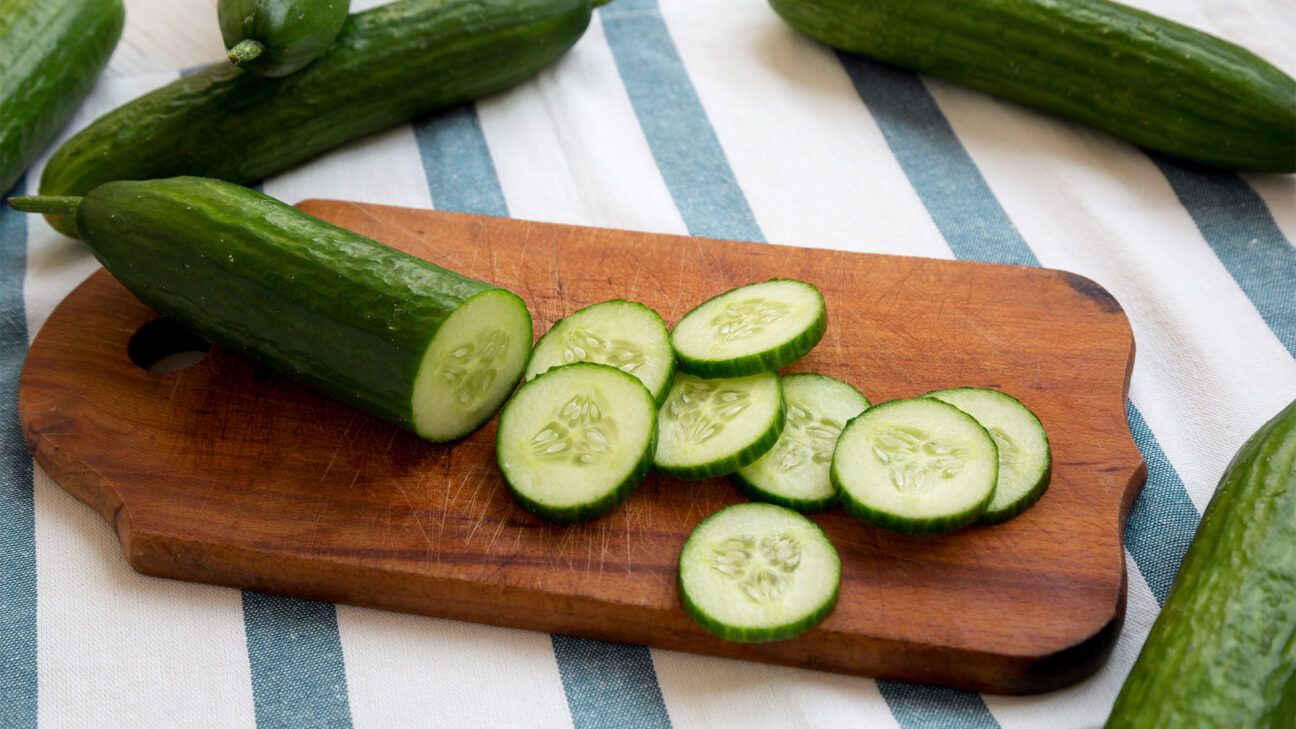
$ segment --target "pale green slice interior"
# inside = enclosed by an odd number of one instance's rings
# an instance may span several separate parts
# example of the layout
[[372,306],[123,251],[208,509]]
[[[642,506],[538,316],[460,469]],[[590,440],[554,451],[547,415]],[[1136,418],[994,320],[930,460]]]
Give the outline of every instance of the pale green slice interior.
[[596,501],[621,485],[630,476],[651,445],[655,406],[643,386],[633,377],[605,367],[582,366],[556,369],[522,387],[510,402],[501,421],[496,456],[511,485],[535,501],[556,507],[575,506]]
[[531,344],[531,319],[522,300],[506,291],[496,289],[482,292],[469,299],[452,312],[436,333],[424,354],[413,388],[412,407],[415,430],[424,438],[435,441],[448,440],[465,435],[495,412],[515,387],[529,356]]
[[985,501],[995,487],[998,460],[992,438],[970,415],[931,398],[892,401],[868,410],[849,424],[838,443],[831,468],[849,497],[873,509],[917,520],[933,519],[966,513]]
[[638,377],[656,399],[668,384],[675,367],[674,354],[664,322],[655,312],[639,304],[625,301],[610,301],[584,308],[557,322],[535,347],[525,375],[527,381],[553,367],[583,361],[606,364]]
[[782,400],[778,373],[767,372],[747,377],[704,379],[679,371],[675,376],[670,393],[658,413],[659,440],[655,463],[668,468],[698,466],[725,458],[744,450],[766,433],[779,415]]
[[818,291],[807,283],[789,280],[774,280],[736,288],[703,303],[688,313],[676,326],[672,334],[672,342],[682,356],[704,360],[722,360],[757,354],[787,344],[802,334],[824,315],[824,302]]

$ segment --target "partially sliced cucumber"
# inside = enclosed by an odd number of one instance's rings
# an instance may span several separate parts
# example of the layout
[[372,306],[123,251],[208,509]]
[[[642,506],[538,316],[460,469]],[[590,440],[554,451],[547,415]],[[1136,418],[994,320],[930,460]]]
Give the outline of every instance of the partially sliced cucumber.
[[741,378],[703,379],[680,371],[676,374],[670,393],[658,413],[659,441],[654,462],[654,467],[667,474],[684,479],[699,479],[728,474],[756,460],[771,448],[778,439],[784,427],[784,402],[778,373],[768,372]]
[[525,377],[528,381],[552,367],[584,361],[606,364],[638,377],[659,403],[666,397],[675,368],[675,356],[665,323],[657,312],[639,303],[622,300],[612,300],[583,308],[558,321],[535,345]]
[[650,394],[638,379],[618,369],[595,363],[579,363],[555,368],[524,385],[502,410],[497,437],[497,462],[515,499],[526,510],[545,519],[566,523],[591,519],[610,510],[626,498],[649,470],[656,441],[656,408]]
[[780,368],[795,361],[807,353],[821,340],[827,325],[825,301],[819,290],[809,283],[787,279],[777,279],[736,288],[709,299],[688,312],[677,324],[670,338],[683,370],[704,377],[737,377]]
[[782,380],[786,411],[786,426],[775,446],[755,462],[736,471],[730,479],[750,499],[774,503],[807,513],[830,508],[836,504],[836,493],[829,477],[829,469],[836,442],[846,423],[869,407],[869,401],[853,387],[836,379],[813,373],[786,375]]
[[989,433],[998,448],[998,478],[994,496],[978,521],[987,524],[1000,523],[1020,514],[1040,499],[1046,490],[1051,476],[1051,452],[1047,435],[1038,417],[1016,398],[996,390],[984,388],[964,387],[929,392],[925,395],[948,403],[973,416]]
[[906,400],[895,400],[872,407],[849,423],[838,440],[831,466],[831,478],[845,509],[874,526],[910,533],[933,533],[954,530],[978,519],[993,496],[998,472],[998,458],[994,441],[987,431],[970,415],[940,400],[925,397]]
[[744,642],[767,642],[795,637],[814,627],[832,612],[838,597],[842,568],[837,552],[820,527],[797,512],[773,504],[745,503],[726,507],[701,522],[687,539],[679,559],[679,589],[684,610],[708,631],[726,640]]

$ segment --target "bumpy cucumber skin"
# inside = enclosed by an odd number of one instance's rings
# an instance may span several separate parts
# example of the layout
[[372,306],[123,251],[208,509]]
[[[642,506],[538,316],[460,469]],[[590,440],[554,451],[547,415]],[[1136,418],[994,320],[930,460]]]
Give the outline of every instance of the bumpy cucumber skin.
[[[682,370],[704,378],[739,377],[752,375],[767,371],[774,371],[791,364],[807,354],[819,343],[826,332],[827,324],[826,304],[818,288],[804,281],[789,279],[771,279],[771,281],[787,280],[808,286],[814,290],[820,302],[820,314],[809,328],[784,345],[754,354],[725,360],[711,360],[689,357],[676,347],[676,356]],[[694,307],[684,318],[716,299],[731,292],[727,291],[710,298]]]
[[[393,126],[415,116],[462,103],[511,86],[535,74],[574,44],[589,24],[590,0],[402,0],[350,16],[330,50],[301,71],[278,80],[247,73],[225,61],[145,95],[101,117],[59,148],[44,169],[40,189],[44,195],[81,195],[107,181],[194,175],[250,184],[355,138]],[[49,215],[50,223],[66,235],[77,235],[73,221]]]
[[[945,533],[962,528],[974,523],[978,520],[993,497],[993,488],[981,503],[962,513],[939,518],[909,519],[875,509],[868,505],[853,498],[843,485],[837,470],[837,463],[835,457],[830,469],[830,477],[838,496],[839,502],[847,512],[870,525],[904,534],[919,535]],[[853,423],[865,416],[905,400],[894,400],[875,405],[849,422],[843,430],[838,442],[838,447]],[[995,465],[996,475],[998,469],[997,450],[992,437],[974,418],[953,406],[933,398],[934,400],[966,417],[984,431],[996,454]]]
[[[148,306],[187,325],[205,337],[344,402],[414,431],[412,400],[414,384],[425,351],[444,320],[467,299],[494,288],[307,215],[258,192],[232,184],[200,178],[175,178],[162,180],[113,182],[100,186],[82,198],[76,222],[93,254],[122,284]],[[479,421],[449,441],[473,431],[494,414],[487,411]]]
[[120,38],[125,15],[121,0],[0,0],[0,195],[10,190],[31,162],[54,138],[93,86]]
[[772,448],[782,433],[786,422],[786,403],[782,394],[782,386],[780,381],[779,386],[779,408],[769,429],[749,446],[727,457],[695,466],[680,466],[664,465],[654,460],[653,467],[661,473],[683,480],[698,480],[727,475],[757,460]]
[[254,40],[265,46],[262,54],[253,60],[240,63],[243,68],[263,76],[274,78],[285,76],[298,70],[328,50],[347,19],[350,0],[220,0],[217,7],[219,24],[225,44],[229,49],[244,40]]
[[[677,590],[680,595],[683,609],[692,619],[709,632],[726,641],[749,643],[764,643],[790,639],[806,633],[827,618],[835,609],[840,592],[841,574],[841,565],[839,556],[837,562],[836,584],[829,599],[813,612],[802,619],[785,625],[762,628],[740,628],[728,625],[709,616],[691,599],[683,584],[683,560],[686,550],[681,550],[677,575]],[[818,525],[808,520],[836,557],[837,552],[826,535]],[[694,531],[726,510],[722,509],[700,522]]]
[[[515,501],[526,511],[542,519],[561,524],[569,524],[587,521],[603,516],[624,502],[641,482],[651,468],[658,437],[656,417],[652,418],[650,443],[628,476],[604,497],[596,501],[568,507],[557,507],[535,500],[516,488],[509,480],[503,463],[500,457],[501,449],[498,436],[503,432],[502,424],[508,416],[509,407],[506,402],[500,416],[501,427],[497,429],[496,452],[497,465],[504,476],[505,484]],[[571,368],[599,368],[613,371],[635,380],[640,386],[649,402],[653,402],[651,394],[638,379],[616,368],[598,363],[581,362],[551,368],[527,383],[523,387],[533,384],[560,369]],[[655,402],[652,408],[655,414]]]
[[1148,149],[1226,169],[1296,172],[1296,81],[1251,52],[1213,36],[1130,7],[1103,0],[903,0],[770,0],[772,6],[790,25],[830,46],[961,83],[996,95],[1083,121]]
[[1296,719],[1296,547],[1296,405],[1294,401],[1256,432],[1237,453],[1224,474],[1181,565],[1175,583],[1116,701],[1106,725],[1110,729],[1201,726],[1291,727]]
[[[985,525],[993,525],[1003,523],[1012,519],[1024,512],[1040,500],[1046,492],[1051,479],[1052,469],[1052,460],[1051,445],[1046,431],[1035,413],[1014,397],[1001,391],[993,391],[1016,402],[1033,417],[1045,439],[1047,460],[1046,466],[1038,481],[1031,488],[1024,497],[1002,509],[992,511],[988,508],[976,522]],[[962,390],[979,390],[987,388],[967,387],[949,388],[926,393],[922,397],[936,397],[941,393]]]

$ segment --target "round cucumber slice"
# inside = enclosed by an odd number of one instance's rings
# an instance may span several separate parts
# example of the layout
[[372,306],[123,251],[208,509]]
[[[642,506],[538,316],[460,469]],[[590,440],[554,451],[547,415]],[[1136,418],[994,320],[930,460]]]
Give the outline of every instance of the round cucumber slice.
[[978,521],[985,524],[1001,523],[1023,512],[1041,498],[1046,491],[1051,475],[1051,451],[1047,435],[1041,422],[1033,412],[1014,397],[993,389],[969,387],[933,391],[925,395],[948,403],[971,415],[988,431],[997,446],[999,470],[995,494]]
[[411,402],[415,430],[423,438],[433,441],[456,440],[474,431],[493,415],[515,387],[529,358],[532,333],[531,318],[522,299],[508,291],[490,288],[469,298],[451,313],[436,331],[423,355],[414,383]]
[[583,361],[607,364],[638,377],[659,404],[665,397],[675,370],[675,356],[665,323],[657,312],[639,303],[622,300],[612,300],[583,308],[556,322],[535,346],[525,376],[528,381],[552,367]]
[[768,642],[795,637],[816,626],[831,613],[838,599],[842,565],[835,549],[818,525],[796,512],[773,504],[745,503],[726,507],[701,522],[691,533],[682,550],[679,562],[679,589],[684,610],[705,629],[725,640],[744,642]]
[[524,385],[503,409],[497,434],[496,459],[512,495],[524,509],[542,518],[565,523],[588,520],[609,511],[626,498],[649,470],[656,441],[656,407],[650,394],[638,379],[614,367],[593,363],[578,363],[554,368]]
[[829,473],[844,507],[854,515],[875,526],[908,533],[938,533],[960,528],[978,519],[993,496],[998,472],[998,456],[993,438],[971,415],[933,397],[890,401],[868,409],[848,424],[837,442]]
[[686,314],[675,327],[670,338],[683,370],[702,377],[738,377],[776,369],[788,365],[806,354],[821,340],[827,325],[825,302],[819,290],[808,282],[786,279],[777,279],[733,289],[707,300]]
[[829,475],[829,468],[836,442],[846,423],[869,407],[869,401],[853,387],[836,379],[813,373],[782,376],[783,393],[786,405],[786,424],[782,434],[772,449],[751,464],[737,470],[729,478],[750,499],[774,503],[806,513],[825,510],[836,505],[837,497]]
[[659,442],[654,462],[656,468],[666,474],[684,479],[699,479],[728,474],[754,461],[770,449],[778,439],[784,427],[785,415],[780,379],[776,372],[766,372],[742,378],[703,379],[680,371],[676,374],[670,393],[658,413]]

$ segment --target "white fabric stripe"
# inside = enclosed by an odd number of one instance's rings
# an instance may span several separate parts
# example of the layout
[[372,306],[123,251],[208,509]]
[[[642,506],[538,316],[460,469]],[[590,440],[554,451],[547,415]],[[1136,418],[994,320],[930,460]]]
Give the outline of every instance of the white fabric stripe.
[[1242,179],[1250,185],[1263,198],[1280,230],[1291,244],[1296,245],[1296,176],[1254,173],[1241,175]]
[[308,198],[338,199],[422,208],[432,207],[424,173],[412,128],[409,124],[401,124],[388,130],[351,142],[266,180],[263,185],[264,193],[294,205]]

